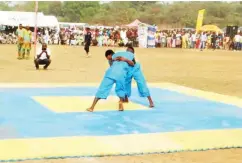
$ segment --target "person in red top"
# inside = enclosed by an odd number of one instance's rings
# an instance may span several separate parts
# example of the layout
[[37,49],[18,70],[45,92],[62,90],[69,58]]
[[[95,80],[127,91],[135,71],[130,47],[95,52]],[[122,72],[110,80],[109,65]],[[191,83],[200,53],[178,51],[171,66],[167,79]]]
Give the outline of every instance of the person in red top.
[[132,34],[129,28],[128,31],[126,33],[127,38],[130,39]]

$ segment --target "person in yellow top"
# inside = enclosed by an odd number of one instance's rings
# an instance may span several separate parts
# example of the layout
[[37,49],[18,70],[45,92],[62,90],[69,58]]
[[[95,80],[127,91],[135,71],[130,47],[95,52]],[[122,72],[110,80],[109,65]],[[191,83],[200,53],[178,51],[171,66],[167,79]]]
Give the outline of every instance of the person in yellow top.
[[182,48],[185,49],[187,48],[187,37],[185,33],[183,33],[182,36]]
[[29,30],[29,26],[26,26],[26,30],[24,32],[24,41],[22,49],[22,54],[23,58],[24,58],[26,54],[26,59],[29,59],[31,49],[32,37],[32,33],[30,29]]
[[22,59],[22,50],[24,39],[24,30],[25,30],[22,25],[23,24],[19,24],[19,27],[16,31],[16,35],[18,39],[17,43],[18,53],[18,59]]

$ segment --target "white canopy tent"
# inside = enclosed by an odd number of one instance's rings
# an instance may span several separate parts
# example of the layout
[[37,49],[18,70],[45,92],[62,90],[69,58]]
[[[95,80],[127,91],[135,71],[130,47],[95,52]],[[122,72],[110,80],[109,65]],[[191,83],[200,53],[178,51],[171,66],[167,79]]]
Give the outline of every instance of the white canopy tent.
[[90,26],[86,23],[80,23],[66,22],[59,22],[59,26],[62,28],[67,27],[72,27],[70,28],[77,27],[83,27]]
[[58,27],[59,29],[59,23],[56,17],[54,16],[50,16],[46,15],[48,16],[40,17],[40,20],[37,21],[38,26],[43,27]]
[[[23,26],[27,26],[34,27],[36,22],[35,20],[36,16],[35,12],[27,12],[9,11],[0,11],[0,17],[1,17],[0,21],[0,25],[15,26],[19,26],[17,25],[22,24]],[[39,12],[37,14],[37,27],[59,27],[58,21],[56,17],[54,16],[45,16],[43,13]]]

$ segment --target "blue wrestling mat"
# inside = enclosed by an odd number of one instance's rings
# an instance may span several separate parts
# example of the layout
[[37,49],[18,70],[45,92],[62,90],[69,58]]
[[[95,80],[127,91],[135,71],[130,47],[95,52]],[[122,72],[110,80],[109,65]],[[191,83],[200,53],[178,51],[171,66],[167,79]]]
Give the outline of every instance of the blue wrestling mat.
[[[109,100],[100,104],[93,113],[85,112],[86,108],[91,105],[93,98],[96,92],[97,88],[93,87],[78,87],[21,88],[0,88],[0,147],[0,153],[6,151],[8,145],[7,141],[22,141],[8,147],[13,147],[18,148],[23,141],[38,140],[48,141],[60,138],[70,138],[77,137],[81,139],[88,138],[102,139],[109,137],[133,135],[137,135],[137,142],[145,140],[139,140],[138,135],[147,135],[145,136],[160,134],[185,133],[215,130],[232,131],[239,129],[238,134],[242,135],[241,129],[242,127],[242,109],[238,107],[218,102],[211,101],[196,97],[187,95],[166,89],[156,88],[151,88],[150,91],[152,95],[155,106],[153,109],[148,108],[148,99],[139,97],[136,87],[132,89],[132,94],[129,109],[121,112],[107,104]],[[33,158],[59,156],[74,156],[79,155],[83,156],[90,155],[99,155],[98,151],[92,151],[88,153],[78,153],[77,148],[74,153],[69,153],[64,151],[61,153],[52,152],[42,153],[38,150],[37,154],[30,154],[25,151],[20,154],[12,153],[14,155],[0,154],[0,160]],[[159,137],[156,141],[161,140],[171,143],[167,146],[179,150],[183,150],[188,143],[185,145],[178,142],[179,136],[169,135],[164,138],[162,134],[163,138]],[[108,152],[106,148],[100,149],[104,154],[112,154],[111,146],[118,155],[122,152],[121,147],[111,145]],[[142,144],[137,150],[141,152],[163,151],[163,147],[153,147],[158,142],[154,143],[149,149],[141,149]],[[236,145],[242,145],[242,138],[237,140]],[[56,145],[48,143],[50,148],[55,148]],[[113,100],[109,102],[116,105],[118,101]],[[29,142],[25,142],[25,147],[31,146]],[[128,151],[128,153],[137,153],[136,149],[133,151]],[[114,140],[122,142],[118,137]],[[110,96],[116,96],[113,91]],[[187,137],[182,134],[181,137]],[[200,149],[198,144],[196,148]],[[151,138],[147,137],[146,141]],[[127,140],[132,138],[125,138]],[[59,142],[66,142],[62,140]],[[103,140],[98,143],[106,141]],[[104,144],[98,146],[106,145]]]
[[[90,106],[94,95],[97,88],[89,87],[73,87],[71,88],[9,88],[1,89],[0,96],[0,120],[1,128],[5,127],[10,128],[14,135],[7,135],[4,139],[8,138],[8,136],[16,138],[56,137],[67,136],[94,136],[115,135],[139,133],[148,133],[169,132],[195,130],[222,129],[240,128],[242,125],[242,109],[224,104],[209,101],[181,94],[167,90],[156,88],[150,90],[156,107],[152,109],[139,110],[139,108],[129,111],[119,112],[115,110],[100,112],[89,113],[87,112],[57,113],[35,101],[32,97],[37,96],[56,96],[54,97],[63,96],[90,96]],[[133,94],[129,101],[142,105],[148,106],[148,102],[146,98],[140,98],[136,89],[133,89]],[[73,101],[69,100],[70,106]],[[113,91],[111,95],[115,96]]]

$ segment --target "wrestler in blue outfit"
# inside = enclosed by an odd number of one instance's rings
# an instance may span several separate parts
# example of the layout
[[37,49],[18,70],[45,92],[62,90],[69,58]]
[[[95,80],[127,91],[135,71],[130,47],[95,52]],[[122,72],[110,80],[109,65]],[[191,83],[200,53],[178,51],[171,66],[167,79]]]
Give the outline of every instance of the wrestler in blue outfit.
[[[128,97],[132,96],[131,95],[131,90],[132,78],[134,78],[136,82],[138,89],[138,90],[140,97],[147,97],[149,102],[150,107],[154,107],[153,101],[150,95],[150,93],[144,76],[141,70],[141,67],[139,63],[136,63],[135,58],[132,60],[135,66],[130,67],[129,71],[128,72],[125,80],[126,80],[125,88],[126,90],[126,95],[125,102],[128,102]],[[128,47],[127,50],[127,52],[130,52],[134,54],[134,48],[132,47]],[[109,60],[109,63],[111,67],[111,60]],[[120,58],[116,59],[119,60],[120,60]],[[112,57],[115,58],[115,56]]]
[[[154,105],[151,97],[150,94],[145,78],[141,70],[141,68],[140,64],[135,62],[135,58],[133,61],[135,63],[134,67],[131,68],[131,71],[129,71],[126,80],[126,92],[128,97],[132,96],[131,95],[131,91],[132,77],[135,80],[138,88],[138,90],[140,97],[147,97],[150,105],[150,107],[154,107]],[[127,50],[128,51],[133,53],[134,55],[134,48],[132,47],[128,47]],[[128,102],[127,100],[126,102]]]
[[[110,62],[111,66],[109,68],[106,72],[97,92],[91,108],[90,108],[86,110],[91,112],[93,111],[95,106],[99,99],[106,99],[108,96],[111,90],[114,83],[116,83],[115,91],[117,95],[120,99],[119,111],[123,111],[123,106],[122,104],[126,96],[126,91],[125,86],[126,82],[127,74],[130,68],[129,64],[130,65],[135,65],[132,61],[134,57],[134,54],[130,52],[121,52],[115,53],[111,50],[107,50],[105,54],[105,55],[108,60],[112,60],[112,62]],[[117,61],[116,58],[120,58]]]

